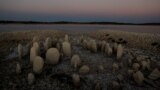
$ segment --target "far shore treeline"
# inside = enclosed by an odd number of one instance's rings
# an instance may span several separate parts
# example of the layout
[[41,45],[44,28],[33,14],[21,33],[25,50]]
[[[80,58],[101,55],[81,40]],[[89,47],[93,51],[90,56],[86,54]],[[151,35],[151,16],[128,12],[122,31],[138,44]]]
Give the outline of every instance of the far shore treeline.
[[4,20],[0,20],[0,24],[88,24],[93,25],[97,24],[102,25],[160,25],[160,23],[130,23],[116,22],[77,22],[67,21],[63,21],[49,22],[34,21],[14,21]]

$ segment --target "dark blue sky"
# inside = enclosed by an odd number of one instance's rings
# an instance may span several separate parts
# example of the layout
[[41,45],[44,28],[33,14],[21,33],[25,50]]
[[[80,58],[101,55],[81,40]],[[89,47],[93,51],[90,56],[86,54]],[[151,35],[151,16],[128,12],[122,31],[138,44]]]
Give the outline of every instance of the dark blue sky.
[[138,23],[149,22],[160,22],[160,0],[1,0],[0,3],[0,20],[18,20],[25,21],[23,20],[32,21],[107,21],[126,22],[134,22]]

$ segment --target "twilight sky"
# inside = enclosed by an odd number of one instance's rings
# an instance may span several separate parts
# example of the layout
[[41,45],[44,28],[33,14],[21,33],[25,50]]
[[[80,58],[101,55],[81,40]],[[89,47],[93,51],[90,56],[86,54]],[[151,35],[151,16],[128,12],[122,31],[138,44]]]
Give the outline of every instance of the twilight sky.
[[138,23],[147,22],[160,22],[160,0],[0,0],[0,20],[21,20],[44,21],[107,21],[126,22],[134,22]]

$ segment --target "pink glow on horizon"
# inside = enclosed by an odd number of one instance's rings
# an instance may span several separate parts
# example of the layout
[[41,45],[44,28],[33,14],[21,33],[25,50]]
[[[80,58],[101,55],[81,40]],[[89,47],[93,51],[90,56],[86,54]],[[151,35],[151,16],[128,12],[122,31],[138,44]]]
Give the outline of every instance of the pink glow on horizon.
[[160,0],[6,0],[4,1],[0,1],[1,2],[0,6],[0,10],[11,12],[18,12],[31,13],[46,14],[50,15],[55,14],[67,15],[88,16],[128,16],[159,16],[160,14]]

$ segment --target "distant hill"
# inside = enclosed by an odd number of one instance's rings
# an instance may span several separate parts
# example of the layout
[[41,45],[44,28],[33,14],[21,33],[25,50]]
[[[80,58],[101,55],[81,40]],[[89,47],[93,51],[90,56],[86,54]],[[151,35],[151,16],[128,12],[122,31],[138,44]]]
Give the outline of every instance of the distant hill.
[[50,22],[46,22],[32,21],[14,21],[0,20],[0,24],[92,24],[90,25],[94,24],[107,25],[160,25],[160,23],[129,23],[115,22],[78,22],[64,21]]

